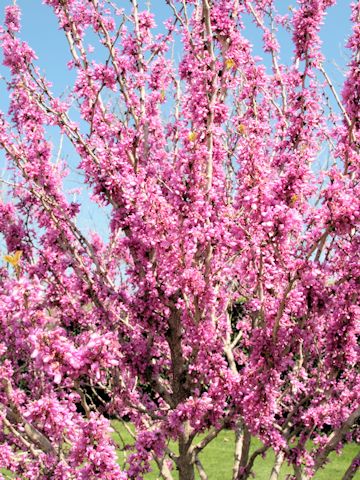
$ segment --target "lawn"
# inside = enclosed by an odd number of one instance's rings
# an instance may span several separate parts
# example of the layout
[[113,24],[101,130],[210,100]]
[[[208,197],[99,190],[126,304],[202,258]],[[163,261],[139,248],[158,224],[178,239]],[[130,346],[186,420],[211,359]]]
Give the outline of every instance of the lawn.
[[[207,473],[210,480],[220,480],[218,479],[230,480],[231,476],[233,459],[234,435],[233,431],[223,431],[218,436],[203,452],[200,456],[201,461]],[[340,455],[333,453],[329,456],[330,461],[325,467],[317,473],[314,479],[319,480],[340,480],[348,467],[355,454],[359,449],[359,445],[354,444],[347,444]],[[265,458],[258,457],[255,462],[254,471],[256,475],[256,480],[268,480],[274,461],[274,455],[273,451],[269,451]],[[115,426],[125,442],[131,443],[131,438],[124,428],[117,425]],[[287,475],[294,472],[288,465],[284,464],[281,470],[280,480],[285,480]],[[145,476],[146,480],[154,480],[159,479],[158,470],[154,463],[154,471]],[[251,452],[262,446],[260,442],[253,438]],[[359,470],[353,480],[360,480],[360,471]],[[114,439],[121,444],[118,434],[115,432]],[[119,461],[122,462],[124,456],[119,451]],[[175,473],[173,478],[178,479]]]

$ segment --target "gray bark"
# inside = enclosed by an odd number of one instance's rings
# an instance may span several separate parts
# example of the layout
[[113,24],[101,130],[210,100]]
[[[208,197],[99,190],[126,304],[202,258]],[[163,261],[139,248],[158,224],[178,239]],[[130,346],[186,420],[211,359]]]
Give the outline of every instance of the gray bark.
[[276,456],[273,468],[272,469],[271,474],[269,480],[278,480],[281,467],[283,463],[284,459],[284,452],[282,451],[280,451]]

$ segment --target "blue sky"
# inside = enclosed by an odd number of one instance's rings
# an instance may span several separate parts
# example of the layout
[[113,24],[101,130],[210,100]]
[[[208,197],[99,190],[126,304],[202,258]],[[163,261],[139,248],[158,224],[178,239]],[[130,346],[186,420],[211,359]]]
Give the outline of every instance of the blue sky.
[[[58,30],[57,22],[51,8],[42,4],[41,0],[17,0],[17,4],[22,8],[22,37],[27,40],[39,56],[39,63],[54,84],[55,90],[61,91],[66,85],[68,80],[65,67],[69,57],[66,40],[61,31]],[[350,33],[349,17],[350,11],[350,0],[338,0],[336,5],[329,9],[321,34],[323,41],[323,51],[333,74],[337,76],[336,69],[332,66],[335,61],[340,67],[344,68],[347,54],[344,47],[344,40]],[[164,0],[153,0],[151,9],[155,14],[158,25],[171,14]],[[281,44],[285,59],[292,56],[291,46],[286,35],[282,35]],[[290,7],[296,7],[296,2],[292,0],[278,0],[280,13],[287,13]],[[255,36],[250,35],[255,32],[255,28],[248,28],[250,39],[256,47],[258,43]],[[117,4],[124,8],[131,3],[127,0],[117,0]],[[2,0],[1,4],[6,5],[6,1]],[[340,73],[337,80],[341,78]]]
[[[66,65],[70,58],[65,37],[58,28],[57,21],[50,7],[42,4],[41,0],[17,0],[17,4],[22,8],[22,30],[21,35],[35,51],[38,57],[38,64],[42,71],[53,84],[53,92],[59,96],[73,80],[73,73],[68,70]],[[340,87],[348,58],[344,44],[350,33],[350,0],[338,0],[337,5],[330,8],[321,32],[323,43],[323,50],[326,60],[325,66],[331,77],[335,86]],[[83,203],[83,207],[79,220],[80,226],[86,231],[90,229],[100,230],[101,235],[106,236],[106,222],[103,213],[90,202],[85,190],[80,198]],[[75,171],[78,160],[72,149],[65,143],[63,151],[73,169],[66,186],[68,189],[77,187],[80,179],[76,176]],[[152,9],[155,15],[157,23],[161,29],[162,22],[170,16],[170,11],[164,0],[152,0]],[[254,46],[254,50],[258,55],[262,56],[259,39],[261,38],[258,31],[250,22],[246,22],[247,35]],[[289,61],[292,56],[292,48],[288,34],[280,33],[280,40],[282,61]],[[279,0],[277,3],[281,13],[288,13],[289,8],[297,6],[295,0]],[[6,111],[6,91],[3,84],[1,87],[0,108]],[[120,7],[129,8],[130,2],[126,0],[116,0]],[[0,171],[3,170],[4,157],[0,155]],[[51,138],[55,145],[59,143],[59,137]],[[5,76],[6,70],[0,66],[0,73]],[[0,6],[4,7],[9,2],[2,0]]]

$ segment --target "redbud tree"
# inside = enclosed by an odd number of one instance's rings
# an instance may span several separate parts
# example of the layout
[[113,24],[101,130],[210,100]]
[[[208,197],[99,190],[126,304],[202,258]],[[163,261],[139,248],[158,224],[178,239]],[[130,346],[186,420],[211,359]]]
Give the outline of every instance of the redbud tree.
[[[360,90],[360,4],[347,5],[353,28],[346,43],[348,63],[341,89],[336,89],[324,67],[319,31],[328,10],[336,0],[301,0],[283,16],[276,11],[281,2],[271,0],[161,0],[170,17],[158,30],[149,5],[111,0],[45,0],[69,45],[69,64],[74,80],[59,98],[39,67],[33,48],[21,39],[19,6],[7,5],[0,34],[10,109],[0,117],[1,160],[6,166],[2,181],[0,229],[4,256],[0,273],[0,478],[15,474],[18,479],[101,480],[142,479],[151,468],[158,468],[160,478],[188,480],[208,478],[199,456],[224,428],[235,431],[232,480],[251,479],[255,459],[274,448],[275,461],[270,478],[276,480],[283,462],[292,465],[294,480],[307,480],[326,464],[329,453],[359,438],[358,421],[360,414],[359,350]],[[54,131],[66,141],[85,188],[108,216],[108,235],[83,231],[79,226],[80,206],[67,193],[68,160],[55,148]],[[135,437],[132,445],[115,444],[110,427],[121,422]],[[292,40],[293,60],[284,63],[276,36],[283,28]],[[263,50],[263,59],[255,55],[245,30],[252,21]],[[357,455],[342,478],[353,479],[360,459]],[[249,450],[254,436],[264,443],[261,449]],[[116,455],[124,450],[124,464]]]

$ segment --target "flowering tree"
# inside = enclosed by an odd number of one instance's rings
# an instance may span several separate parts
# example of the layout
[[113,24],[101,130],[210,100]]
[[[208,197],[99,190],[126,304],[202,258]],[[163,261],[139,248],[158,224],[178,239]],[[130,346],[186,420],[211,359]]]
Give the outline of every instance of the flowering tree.
[[[142,479],[154,459],[163,479],[193,480],[197,469],[202,480],[208,478],[198,455],[225,427],[235,430],[233,480],[250,479],[255,458],[273,447],[277,455],[270,480],[276,480],[284,460],[293,465],[295,480],[306,480],[325,464],[329,453],[360,434],[356,426],[360,413],[360,388],[358,362],[360,251],[359,116],[360,110],[359,37],[360,3],[352,5],[353,32],[348,41],[349,63],[341,94],[337,93],[323,66],[319,30],[327,10],[335,0],[299,0],[297,8],[280,17],[274,0],[164,0],[172,16],[157,35],[153,15],[134,0],[128,12],[109,0],[43,0],[52,9],[69,44],[70,65],[77,77],[66,97],[57,98],[36,64],[35,52],[19,36],[19,7],[7,6],[1,36],[4,65],[8,67],[9,112],[0,117],[0,145],[8,168],[6,194],[0,204],[0,229],[6,251],[0,274],[0,467],[25,479]],[[84,234],[76,223],[80,205],[69,200],[64,183],[67,173],[65,162],[57,158],[49,138],[49,128],[63,136],[72,147],[92,199],[109,211],[109,238]],[[110,418],[135,426],[134,447],[127,446],[126,464],[120,468],[110,430]],[[268,68],[253,54],[243,26],[250,18],[258,28]],[[282,65],[275,31],[285,27],[293,38],[294,60]],[[250,455],[251,436],[259,437],[264,446]],[[343,478],[353,479],[360,457],[354,459]],[[182,51],[179,62],[170,52]],[[170,439],[177,443],[178,449],[171,451]]]

